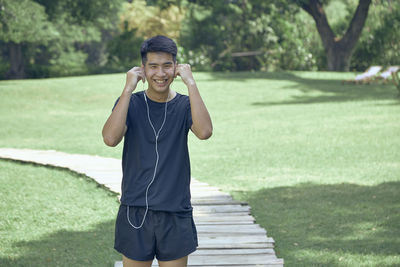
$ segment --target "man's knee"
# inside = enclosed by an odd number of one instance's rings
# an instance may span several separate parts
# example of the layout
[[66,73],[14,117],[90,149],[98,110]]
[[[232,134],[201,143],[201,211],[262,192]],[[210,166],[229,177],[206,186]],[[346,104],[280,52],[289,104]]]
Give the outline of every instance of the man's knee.
[[181,258],[180,258],[176,260],[168,261],[158,261],[160,267],[185,267],[187,266],[188,256],[186,256]]
[[153,261],[136,261],[128,258],[124,256],[123,257],[123,267],[151,267]]

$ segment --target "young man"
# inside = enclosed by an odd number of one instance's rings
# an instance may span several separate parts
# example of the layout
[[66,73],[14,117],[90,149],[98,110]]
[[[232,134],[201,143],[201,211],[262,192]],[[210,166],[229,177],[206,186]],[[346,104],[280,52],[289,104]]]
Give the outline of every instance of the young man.
[[[197,249],[197,234],[192,215],[192,208],[190,200],[190,164],[187,143],[187,137],[189,129],[200,139],[208,139],[212,133],[212,122],[206,107],[200,95],[189,65],[176,63],[177,48],[175,42],[164,36],[156,36],[144,41],[141,48],[142,63],[141,67],[135,67],[127,72],[125,87],[105,125],[102,132],[104,141],[108,146],[115,146],[124,138],[124,146],[122,160],[123,173],[121,203],[116,221],[115,238],[115,249],[122,254],[124,267],[150,267],[155,256],[158,260],[160,267],[176,267],[187,266],[187,256]],[[170,85],[178,75],[188,88],[188,96],[182,95],[170,89]],[[148,83],[147,90],[133,93],[140,81]]]

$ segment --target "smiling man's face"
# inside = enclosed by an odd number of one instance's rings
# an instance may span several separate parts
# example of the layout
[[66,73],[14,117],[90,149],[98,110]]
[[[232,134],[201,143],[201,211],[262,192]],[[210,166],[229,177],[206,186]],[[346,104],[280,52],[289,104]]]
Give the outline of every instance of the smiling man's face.
[[173,82],[175,74],[176,63],[173,60],[173,55],[168,53],[162,52],[147,52],[147,60],[144,67],[147,82],[149,87],[148,90],[152,91],[157,94],[165,94],[169,89],[170,84]]

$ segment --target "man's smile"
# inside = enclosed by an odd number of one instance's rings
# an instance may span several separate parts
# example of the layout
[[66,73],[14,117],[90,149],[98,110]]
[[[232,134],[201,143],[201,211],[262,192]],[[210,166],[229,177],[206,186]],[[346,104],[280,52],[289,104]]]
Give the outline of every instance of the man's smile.
[[159,84],[162,84],[168,81],[168,79],[155,79],[154,81]]

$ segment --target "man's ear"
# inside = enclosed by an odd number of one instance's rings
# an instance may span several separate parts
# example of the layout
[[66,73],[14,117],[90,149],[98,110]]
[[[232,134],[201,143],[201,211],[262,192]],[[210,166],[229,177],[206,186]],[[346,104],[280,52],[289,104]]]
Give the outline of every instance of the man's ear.
[[174,65],[174,78],[178,77],[177,76],[177,70],[178,62],[176,61]]
[[142,69],[145,74],[145,67],[142,62],[141,67]]

